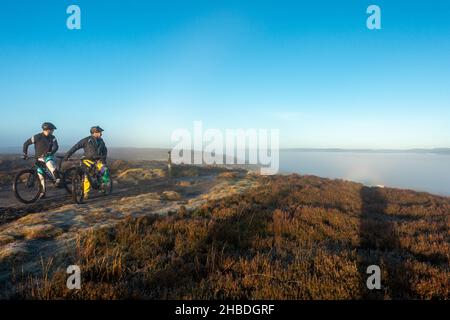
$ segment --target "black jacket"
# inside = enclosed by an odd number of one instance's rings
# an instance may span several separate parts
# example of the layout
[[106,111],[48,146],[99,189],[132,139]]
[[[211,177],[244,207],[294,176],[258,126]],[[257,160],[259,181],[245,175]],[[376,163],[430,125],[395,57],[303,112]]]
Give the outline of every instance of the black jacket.
[[66,153],[65,157],[66,159],[73,155],[77,151],[80,149],[84,149],[84,157],[91,160],[101,160],[106,162],[107,154],[107,149],[103,139],[99,138],[95,139],[92,135],[81,140]]
[[31,144],[35,144],[35,154],[36,158],[42,157],[48,154],[53,155],[57,152],[59,148],[58,143],[54,135],[45,136],[42,132],[33,136],[24,143],[23,148],[23,153],[28,155],[28,148]]

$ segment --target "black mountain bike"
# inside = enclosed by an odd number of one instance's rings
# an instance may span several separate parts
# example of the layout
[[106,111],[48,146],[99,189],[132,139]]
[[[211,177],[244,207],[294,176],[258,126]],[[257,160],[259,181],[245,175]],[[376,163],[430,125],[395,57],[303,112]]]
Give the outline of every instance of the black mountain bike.
[[84,187],[84,179],[87,178],[89,182],[92,189],[97,190],[105,196],[110,195],[113,191],[113,182],[110,172],[108,179],[104,179],[101,173],[97,169],[95,165],[89,168],[82,161],[86,159],[81,159],[80,164],[76,169],[75,173],[72,177],[72,196],[74,201],[78,204],[82,204],[85,200]]
[[[27,159],[34,159],[35,163],[31,169],[26,169],[19,172],[14,179],[13,190],[15,197],[21,202],[25,204],[31,204],[37,202],[45,192],[39,176],[40,172],[45,180],[46,188],[48,185],[47,181],[55,183],[54,177],[47,168],[45,164],[34,157],[31,157]],[[77,167],[72,167],[64,171],[61,170],[61,168],[64,157],[57,156],[58,161],[57,168],[61,176],[61,184],[56,188],[64,188],[70,195],[72,192],[71,184],[72,182],[72,176],[76,171]]]

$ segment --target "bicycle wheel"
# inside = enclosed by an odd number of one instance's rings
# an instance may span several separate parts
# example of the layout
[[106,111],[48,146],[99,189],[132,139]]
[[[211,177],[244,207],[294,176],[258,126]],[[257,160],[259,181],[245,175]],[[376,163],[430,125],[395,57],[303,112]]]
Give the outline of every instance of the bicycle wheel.
[[78,204],[82,204],[84,200],[84,189],[83,184],[84,178],[84,174],[82,170],[77,170],[77,172],[73,175],[72,180],[72,197],[74,201]]
[[63,173],[63,177],[62,182],[63,180],[64,187],[68,194],[72,194],[72,181],[73,177],[76,173],[77,169],[76,167],[71,167],[73,168],[70,168]]
[[106,196],[112,194],[113,190],[113,181],[111,177],[110,176],[107,183],[102,182],[104,183],[101,184],[101,192]]
[[40,182],[39,177],[36,171],[37,170],[29,169],[28,170],[24,170],[18,173],[14,181],[13,188],[14,193],[16,198],[21,202],[26,204],[30,204],[36,202],[39,198],[42,192],[43,192],[43,188]]

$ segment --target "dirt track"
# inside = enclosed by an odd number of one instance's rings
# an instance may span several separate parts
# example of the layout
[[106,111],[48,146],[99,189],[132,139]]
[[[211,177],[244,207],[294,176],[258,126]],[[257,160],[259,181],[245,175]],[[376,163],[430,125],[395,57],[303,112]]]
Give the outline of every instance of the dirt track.
[[[26,215],[39,212],[53,210],[66,205],[73,204],[73,201],[70,195],[63,189],[58,190],[54,188],[50,187],[46,198],[39,201],[34,204],[27,205],[20,202],[14,196],[12,188],[7,187],[0,191],[0,226],[5,223],[18,219]],[[169,185],[168,181],[162,179],[158,180],[154,180],[151,185],[131,186],[121,186],[119,187],[116,185],[112,195],[108,197],[105,201],[109,201],[120,196],[137,194],[145,189],[151,190],[160,188],[162,186],[167,186]],[[93,201],[94,199],[98,202],[102,202],[103,198],[95,195],[94,192]]]

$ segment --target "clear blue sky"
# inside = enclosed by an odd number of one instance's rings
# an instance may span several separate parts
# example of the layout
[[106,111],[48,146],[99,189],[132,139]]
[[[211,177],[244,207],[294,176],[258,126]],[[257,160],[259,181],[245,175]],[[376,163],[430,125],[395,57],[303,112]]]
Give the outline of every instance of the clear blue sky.
[[[61,145],[70,145],[86,135],[90,125],[99,124],[107,130],[105,137],[110,146],[171,147],[170,134],[176,128],[192,128],[193,120],[202,120],[205,127],[224,128],[280,128],[281,147],[403,148],[426,147],[450,147],[450,1],[350,1],[264,1],[260,0],[192,1],[143,1],[41,0],[37,1],[1,0],[0,5],[0,108],[1,112],[0,147],[19,146],[32,134],[39,132],[41,121],[53,121],[58,127],[57,136]],[[366,8],[371,4],[380,5],[382,12],[382,30],[371,31],[366,28]],[[72,3],[81,7],[82,30],[66,29],[66,9]]]

